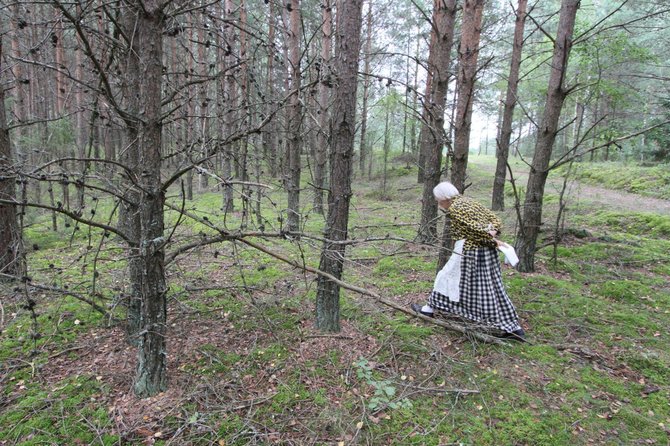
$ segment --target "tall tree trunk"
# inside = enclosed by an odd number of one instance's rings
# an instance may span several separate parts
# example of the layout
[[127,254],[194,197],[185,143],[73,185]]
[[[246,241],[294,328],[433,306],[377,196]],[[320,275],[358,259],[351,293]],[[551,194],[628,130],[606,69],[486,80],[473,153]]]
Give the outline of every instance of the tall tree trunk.
[[[418,104],[418,88],[419,68],[420,40],[416,38],[417,42],[415,56],[415,65],[413,77],[411,110],[417,110]],[[417,120],[415,114],[412,117],[410,127],[410,150],[415,159],[418,159],[418,154],[417,133],[416,129],[417,125]]]
[[469,149],[469,144],[476,78],[484,0],[465,0],[463,8],[462,34],[459,50],[458,93],[455,122],[454,158],[451,168],[451,181],[460,192],[464,192]]
[[[275,98],[275,86],[276,80],[274,72],[274,59],[276,56],[275,35],[276,31],[275,20],[275,3],[269,0],[268,29],[268,50],[266,67],[265,92],[266,96],[264,105],[265,111],[264,113],[267,117],[272,111],[272,102]],[[270,176],[276,179],[278,172],[277,165],[278,143],[276,119],[272,119],[265,127],[263,131],[263,144],[264,156],[269,168]]]
[[453,42],[456,11],[457,4],[456,0],[435,0],[432,21],[434,37],[432,40],[430,60],[434,63],[430,68],[433,81],[429,100],[424,105],[424,112],[425,120],[422,130],[421,151],[424,155],[423,186],[421,221],[418,233],[419,240],[426,242],[435,241],[437,236],[437,206],[433,194],[433,188],[439,183],[442,171],[441,166],[442,155],[445,139],[445,109],[449,80],[450,53]]
[[[240,46],[240,52],[239,59],[240,67],[239,72],[240,94],[240,121],[239,128],[243,129],[248,128],[253,120],[254,111],[250,105],[249,99],[251,94],[250,73],[248,59],[248,36],[246,31],[248,23],[246,1],[240,0],[239,8],[240,26],[242,30],[239,34]],[[238,161],[240,177],[245,182],[250,179],[249,149],[250,145],[250,136],[244,136],[239,143]],[[249,186],[243,184],[241,197],[242,199],[242,209],[241,224],[246,225],[250,216],[253,211],[250,201],[252,194]]]
[[141,63],[138,67],[139,96],[143,106],[144,117],[140,134],[140,165],[143,170],[137,172],[143,187],[139,207],[141,227],[139,252],[143,268],[141,326],[137,371],[134,386],[135,393],[139,396],[151,396],[165,390],[167,386],[165,332],[167,311],[166,294],[167,290],[164,266],[164,195],[161,182],[161,149],[162,145],[161,130],[162,59],[163,55],[162,36],[164,18],[162,8],[154,2],[145,2],[137,4],[140,21],[137,39],[139,43],[137,50]]
[[499,138],[496,151],[497,161],[492,194],[492,209],[500,211],[504,210],[504,190],[511,137],[514,111],[517,100],[517,94],[523,42],[524,29],[526,14],[527,0],[519,0],[516,15],[516,22],[514,35],[513,48],[506,95],[504,103],[502,122],[499,133]]
[[[22,240],[18,225],[16,209],[14,205],[0,202],[0,274],[20,276],[25,274],[21,254]],[[6,119],[4,103],[5,97],[5,89],[0,86],[0,200],[16,201],[16,192],[15,188],[16,176],[13,172],[13,161],[10,138]],[[0,35],[0,72],[3,72],[2,38]]]
[[518,233],[516,246],[520,261],[518,269],[523,272],[534,272],[534,260],[537,240],[541,226],[543,197],[551,154],[558,130],[558,125],[562,107],[568,92],[564,87],[564,82],[571,47],[576,15],[579,5],[579,0],[563,0],[560,15],[551,66],[551,70],[544,113],[539,126],[533,159],[527,185],[523,216]]
[[385,114],[384,134],[383,145],[382,172],[381,199],[385,200],[387,196],[388,168],[388,157],[390,149],[390,130],[389,126],[391,114],[389,107],[386,107]]
[[288,32],[287,39],[290,76],[290,82],[289,119],[287,156],[288,160],[288,172],[286,186],[288,201],[287,230],[293,232],[300,231],[300,186],[301,164],[301,134],[302,108],[300,99],[301,79],[301,69],[300,65],[301,59],[300,45],[301,37],[301,23],[300,0],[290,0],[286,6],[289,10],[289,20],[290,26]]
[[429,135],[431,130],[428,124],[430,120],[429,112],[429,108],[432,101],[432,90],[434,59],[437,53],[433,48],[438,45],[437,38],[437,34],[433,26],[429,47],[429,54],[427,63],[428,69],[426,76],[426,83],[422,109],[421,122],[422,124],[419,133],[419,146],[417,164],[418,168],[417,177],[417,183],[423,183],[424,179],[424,172],[426,161],[426,154],[422,149],[428,145]]
[[[248,54],[248,43],[247,32],[243,30],[247,29],[247,12],[245,0],[240,0],[239,10],[240,20],[240,25],[243,31],[239,32],[240,48],[240,53],[239,57],[240,67],[239,75],[240,91],[239,97],[240,101],[240,128],[246,128],[249,126],[251,113],[249,109],[249,65],[247,62]],[[248,148],[249,144],[248,137],[244,136],[239,145],[238,163],[240,167],[240,178],[244,181],[248,181],[250,176],[248,170]],[[249,195],[243,193],[243,199],[246,205]]]
[[64,43],[63,40],[64,37],[62,17],[58,14],[54,28],[52,38],[52,44],[54,45],[56,70],[55,75],[55,95],[56,99],[54,116],[59,117],[65,112],[65,100],[67,93],[66,89],[65,74],[64,74],[67,69],[65,65]]
[[366,160],[370,153],[370,149],[367,143],[367,121],[368,111],[369,91],[371,82],[370,73],[372,42],[372,0],[368,1],[368,9],[366,23],[366,42],[365,46],[364,59],[363,98],[361,113],[360,141],[359,146],[359,168],[362,178],[365,174],[366,168]]
[[[320,269],[331,274],[339,280],[342,276],[345,246],[337,242],[347,239],[350,198],[352,194],[351,189],[352,159],[354,151],[356,98],[361,26],[362,0],[339,0],[337,8],[336,45],[335,68],[337,79],[337,85],[333,110],[332,143],[330,170],[331,183],[328,198],[328,214],[325,231],[326,239],[321,256]],[[339,285],[319,275],[316,302],[316,327],[323,332],[340,332],[339,294]]]
[[[22,63],[14,63],[10,69],[16,82],[11,92],[13,99],[13,114],[18,124],[27,122],[29,102],[30,85],[25,85],[30,82],[30,73]],[[23,12],[18,3],[14,2],[10,7],[12,14],[12,19],[10,20],[11,34],[15,38],[11,39],[11,55],[15,60],[19,60],[23,58],[24,54],[22,50],[21,43],[30,40],[28,29],[20,27],[18,24],[23,20]],[[25,131],[25,127],[19,127],[13,132],[14,144],[16,151],[16,160],[19,165],[22,165],[27,157],[23,148]]]
[[[203,83],[197,86],[198,93],[196,105],[197,113],[198,138],[200,143],[200,156],[206,157],[210,154],[209,127],[209,110],[208,83]],[[201,11],[195,16],[199,18],[198,29],[197,49],[198,59],[198,67],[197,71],[203,80],[208,76],[209,66],[209,60],[207,52],[205,27],[208,26],[206,14]],[[202,173],[199,177],[199,191],[206,191],[209,181],[209,175]],[[212,167],[209,161],[203,166],[208,169]]]
[[408,35],[407,38],[406,53],[407,55],[405,67],[405,77],[404,81],[406,86],[405,90],[404,101],[403,122],[402,139],[402,152],[403,156],[408,150],[408,132],[410,112],[410,101],[411,89],[408,87],[411,85],[410,80],[410,63],[411,59],[410,54],[412,40],[414,36]]
[[164,266],[164,206],[165,198],[161,182],[161,161],[162,129],[161,112],[164,6],[160,1],[136,1],[128,3],[123,10],[121,23],[125,26],[125,33],[130,39],[130,47],[124,56],[126,60],[124,94],[127,109],[124,117],[128,141],[126,162],[138,186],[129,197],[134,206],[126,211],[123,222],[127,232],[133,240],[130,271],[133,292],[139,292],[140,309],[138,331],[134,333],[138,346],[138,360],[134,385],[135,394],[143,398],[154,395],[167,389],[166,325],[167,309],[166,294],[167,290]]
[[[239,96],[233,67],[236,63],[234,53],[234,49],[236,37],[235,27],[228,25],[225,29],[225,67],[226,71],[225,82],[225,97],[226,113],[225,117],[227,138],[231,136],[235,133],[235,124],[237,117],[237,110]],[[222,158],[222,175],[224,180],[231,180],[233,177],[233,164],[238,142],[233,142],[225,146]],[[225,182],[222,189],[223,197],[223,203],[222,208],[225,213],[234,211],[233,190],[232,184]],[[233,0],[225,0],[225,15],[226,19],[231,21],[235,20],[234,13],[234,4]]]
[[[75,92],[74,95],[76,112],[75,119],[75,123],[76,127],[75,132],[75,139],[77,147],[84,147],[88,139],[86,133],[86,115],[84,111],[84,88],[80,85],[74,85]],[[84,79],[84,59],[82,51],[75,51],[75,75],[76,79]],[[103,35],[102,17],[99,17],[98,22],[98,31]],[[77,47],[84,47],[77,37]],[[76,11],[81,15],[81,9],[79,6]]]
[[324,214],[323,203],[323,190],[326,183],[325,179],[328,150],[329,130],[329,115],[328,110],[329,100],[331,68],[332,36],[332,8],[330,0],[324,0],[322,7],[323,12],[322,19],[322,39],[318,94],[318,119],[317,140],[315,150],[315,167],[314,180],[315,184],[314,207],[315,213]]
[[575,104],[575,119],[572,138],[572,144],[575,148],[579,145],[581,136],[582,128],[584,120],[585,105],[581,101],[578,97]]
[[[183,131],[185,144],[184,157],[184,163],[190,165],[197,156],[196,149],[196,142],[195,138],[196,132],[196,96],[193,92],[197,89],[197,85],[188,85],[185,90],[187,97],[186,102],[183,106],[184,112],[184,126]],[[194,197],[193,193],[194,189],[194,169],[189,169],[186,174],[185,195],[186,200],[192,201]],[[195,24],[191,23],[188,25],[189,33],[189,44],[195,40]],[[194,57],[187,57],[188,63],[188,73],[195,74]],[[189,54],[191,50],[189,47]]]

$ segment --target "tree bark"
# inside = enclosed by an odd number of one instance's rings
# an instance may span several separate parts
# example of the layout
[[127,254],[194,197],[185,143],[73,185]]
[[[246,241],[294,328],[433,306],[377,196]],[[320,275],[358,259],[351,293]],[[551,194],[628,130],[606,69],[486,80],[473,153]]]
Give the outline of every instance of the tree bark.
[[288,197],[287,231],[296,232],[300,230],[300,193],[301,155],[302,143],[301,138],[302,108],[300,100],[301,78],[301,69],[300,65],[301,59],[300,45],[301,37],[301,23],[300,0],[290,0],[286,6],[289,10],[289,21],[290,25],[287,37],[288,53],[290,76],[290,90],[291,96],[289,101],[288,140],[287,154],[288,162],[288,172],[286,186]]
[[544,113],[539,126],[533,159],[527,185],[523,216],[517,238],[516,248],[520,259],[518,269],[523,272],[534,272],[534,263],[537,239],[540,231],[544,190],[548,173],[548,167],[557,133],[559,120],[564,101],[567,95],[567,91],[564,87],[564,81],[571,47],[576,15],[579,5],[579,0],[563,0],[560,15],[557,33],[551,65],[551,70]]
[[[21,253],[22,239],[19,229],[16,210],[15,206],[7,204],[0,204],[0,273],[17,276],[25,275]],[[16,200],[16,192],[15,188],[16,176],[13,172],[13,160],[10,137],[8,131],[4,105],[5,95],[5,89],[0,86],[0,199],[14,201]],[[4,70],[3,63],[2,38],[0,35],[0,73]]]
[[60,117],[65,111],[65,99],[67,94],[66,87],[65,77],[64,73],[66,69],[65,62],[64,44],[63,39],[64,35],[63,30],[63,20],[59,13],[56,18],[56,23],[53,32],[52,43],[54,47],[56,68],[55,75],[55,96],[56,100],[55,105],[54,115]]
[[[195,138],[195,120],[196,106],[194,96],[194,91],[197,87],[193,85],[188,85],[185,90],[187,98],[186,103],[182,105],[184,112],[184,125],[183,132],[185,144],[184,157],[183,163],[187,165],[191,164],[192,160],[197,155],[194,153],[196,145]],[[190,169],[186,174],[185,189],[185,200],[192,201],[194,196],[194,170]],[[195,32],[194,28],[195,24],[189,22],[189,43],[195,39]],[[194,61],[194,57],[188,57],[188,69],[187,73],[195,73]],[[192,51],[189,47],[189,53]]]
[[[239,108],[241,116],[239,116],[240,124],[240,128],[247,128],[250,123],[251,112],[249,109],[249,78],[249,64],[247,63],[248,55],[248,33],[244,31],[247,27],[247,12],[245,0],[240,0],[239,8],[240,24],[242,30],[239,34],[240,48],[239,61],[240,65],[239,74]],[[241,139],[237,156],[240,173],[239,177],[244,181],[249,181],[248,151],[249,141],[247,135]],[[247,205],[249,195],[243,193],[243,204]]]
[[[319,269],[330,274],[339,280],[342,276],[345,246],[336,242],[347,239],[348,229],[349,207],[351,196],[351,179],[356,123],[355,117],[356,105],[357,81],[360,41],[362,0],[339,0],[337,12],[335,71],[337,78],[337,87],[334,102],[333,115],[331,163],[330,172],[331,184],[328,197],[328,213],[325,234],[328,241],[324,243]],[[316,327],[323,332],[340,332],[339,294],[339,285],[319,275],[316,302]]]
[[[200,148],[200,156],[207,157],[210,153],[209,129],[210,125],[209,110],[208,83],[203,83],[197,86],[196,118],[198,129],[198,137]],[[209,57],[205,42],[207,39],[205,30],[208,25],[207,21],[207,17],[204,11],[199,11],[196,16],[198,20],[198,37],[196,43],[198,59],[197,60],[198,67],[197,71],[203,80],[209,73]],[[199,191],[206,191],[209,183],[209,175],[201,174],[199,177]],[[211,168],[211,163],[208,161],[205,165],[206,168]]]
[[387,198],[388,162],[388,157],[390,149],[390,129],[389,127],[391,112],[388,107],[385,107],[385,116],[383,148],[382,169],[382,177],[381,196],[382,200],[388,199]]
[[[30,98],[30,84],[31,78],[29,70],[21,63],[15,63],[10,69],[16,82],[11,92],[13,99],[13,114],[18,124],[24,123],[27,119],[29,110]],[[22,11],[19,4],[16,2],[9,7],[12,13],[12,20],[10,20],[11,33],[14,37],[11,41],[11,55],[14,59],[19,60],[25,56],[21,44],[30,41],[29,30],[18,25],[22,19],[24,10]],[[26,133],[25,127],[18,127],[13,135],[17,161],[19,165],[23,164],[27,157],[22,147],[24,137]]]
[[368,3],[368,10],[366,22],[366,40],[364,56],[364,70],[362,102],[360,135],[359,152],[359,168],[362,178],[365,174],[366,170],[366,158],[371,155],[367,142],[367,123],[368,111],[369,91],[371,82],[370,73],[372,42],[372,4],[370,0]]
[[[235,26],[230,25],[226,25],[225,31],[225,66],[226,70],[225,83],[225,106],[226,112],[225,116],[227,136],[231,136],[235,131],[235,122],[237,118],[237,110],[239,96],[234,74],[233,67],[235,63],[235,57],[233,53],[236,36]],[[222,155],[222,174],[224,180],[229,180],[233,178],[233,166],[234,156],[237,151],[236,146],[240,143],[234,142],[226,145]],[[232,212],[234,208],[233,186],[225,182],[222,188],[223,198],[222,208],[225,213]],[[225,0],[225,15],[226,19],[231,21],[235,20],[234,13],[234,5],[233,0]]]
[[476,78],[484,0],[465,0],[463,8],[462,31],[459,52],[458,81],[458,93],[455,122],[454,157],[451,167],[451,182],[461,193],[464,191],[469,150],[469,144]]
[[504,210],[504,190],[511,137],[514,111],[517,100],[517,94],[521,61],[525,20],[526,14],[527,0],[519,0],[516,15],[516,22],[514,35],[513,48],[506,94],[504,105],[503,114],[496,151],[497,161],[493,186],[492,199],[492,210],[500,211]]
[[134,385],[135,394],[143,398],[154,395],[167,389],[166,324],[166,280],[164,268],[164,206],[165,198],[161,182],[161,118],[163,35],[164,18],[161,1],[137,1],[127,3],[121,14],[126,35],[131,37],[126,55],[124,95],[126,110],[124,116],[128,144],[124,161],[138,185],[128,197],[134,203],[131,208],[126,209],[122,223],[133,240],[129,264],[131,285],[135,301],[140,303],[137,331],[133,333],[138,344],[138,361]]
[[441,165],[442,155],[445,139],[445,108],[450,76],[449,69],[451,60],[450,55],[453,42],[455,20],[457,4],[456,0],[435,0],[432,21],[434,37],[429,58],[433,63],[431,67],[432,87],[429,100],[424,105],[424,112],[425,120],[422,130],[421,151],[424,155],[423,186],[421,221],[418,233],[419,240],[426,242],[436,241],[437,236],[437,205],[432,192],[434,187],[439,183],[442,171]]
[[322,7],[323,11],[322,20],[322,39],[318,94],[318,121],[317,138],[315,150],[315,167],[314,180],[315,184],[314,199],[314,211],[320,214],[324,215],[323,202],[323,191],[326,180],[325,176],[326,172],[329,140],[329,93],[331,89],[330,84],[331,69],[332,35],[332,8],[330,0],[324,0]]
[[[276,55],[275,37],[276,31],[275,20],[275,3],[269,0],[268,29],[268,49],[265,84],[266,88],[265,95],[266,95],[264,107],[266,117],[272,112],[271,104],[275,99],[275,84],[276,80],[274,70],[274,59]],[[272,119],[266,126],[263,132],[263,145],[264,157],[269,167],[270,176],[276,179],[278,170],[277,165],[278,141],[276,119]]]
[[436,40],[437,36],[435,30],[433,28],[429,44],[429,54],[427,62],[428,70],[426,74],[426,83],[422,110],[421,121],[422,125],[419,131],[419,146],[417,162],[418,169],[417,174],[417,181],[420,185],[424,180],[424,172],[426,161],[426,155],[422,148],[428,145],[426,141],[429,136],[430,129],[428,125],[429,120],[428,111],[429,106],[432,100],[431,96],[432,92],[433,72],[434,62],[433,60],[437,53],[433,49],[437,44]]
[[[417,38],[415,56],[416,61],[414,68],[412,88],[412,97],[411,110],[416,110],[418,106],[418,89],[419,67],[420,42]],[[417,130],[416,131],[417,124],[417,120],[415,116],[413,116],[410,123],[410,151],[416,160],[418,157]]]

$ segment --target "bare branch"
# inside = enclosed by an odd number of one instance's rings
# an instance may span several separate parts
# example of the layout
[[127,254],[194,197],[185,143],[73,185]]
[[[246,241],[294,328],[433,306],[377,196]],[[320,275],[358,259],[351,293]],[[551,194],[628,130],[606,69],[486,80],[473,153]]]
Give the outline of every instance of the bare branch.
[[562,158],[562,159],[549,166],[547,170],[549,171],[559,167],[577,158],[599,149],[613,145],[617,145],[618,143],[641,135],[662,126],[670,124],[670,119],[627,135],[617,138],[611,140],[602,144],[588,148],[583,151],[576,153],[577,146],[567,152],[574,154],[571,156]]
[[65,215],[80,223],[101,229],[117,235],[123,239],[131,245],[133,245],[133,243],[126,233],[115,227],[88,219],[82,218],[79,214],[62,208],[36,203],[29,203],[31,202],[24,203],[13,200],[0,199],[0,204],[2,204],[19,207],[24,206],[49,210],[55,212]]

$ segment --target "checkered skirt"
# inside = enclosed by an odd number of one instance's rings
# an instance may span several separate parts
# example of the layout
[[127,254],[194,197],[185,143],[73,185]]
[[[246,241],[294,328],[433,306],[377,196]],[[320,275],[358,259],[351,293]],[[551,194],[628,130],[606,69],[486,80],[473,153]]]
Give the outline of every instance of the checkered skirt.
[[448,297],[436,291],[431,292],[428,303],[433,309],[454,314],[481,324],[491,326],[510,333],[520,328],[518,316],[514,307],[504,288],[497,250],[493,248],[485,247],[464,251],[461,265],[460,298],[459,302],[451,302]]

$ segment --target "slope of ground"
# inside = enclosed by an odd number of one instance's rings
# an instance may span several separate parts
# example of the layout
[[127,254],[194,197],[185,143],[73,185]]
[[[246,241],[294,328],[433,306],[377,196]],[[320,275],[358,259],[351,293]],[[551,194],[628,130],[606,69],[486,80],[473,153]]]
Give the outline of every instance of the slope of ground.
[[[640,198],[616,209],[618,193],[600,200],[597,191],[581,186],[566,218],[569,227],[586,231],[566,238],[555,249],[546,248],[538,255],[538,273],[524,274],[505,268],[504,279],[532,341],[526,344],[488,345],[424,322],[349,291],[342,292],[342,332],[325,335],[312,329],[315,278],[253,250],[230,244],[207,247],[183,257],[170,267],[169,358],[170,390],[150,399],[138,400],[131,394],[136,352],[124,342],[122,327],[105,319],[80,302],[46,290],[30,293],[38,312],[33,320],[21,287],[3,287],[0,395],[0,445],[77,444],[248,445],[622,445],[668,444],[670,421],[670,334],[667,327],[670,314],[670,243],[664,229],[670,218],[662,212],[647,220],[638,210],[655,211]],[[350,235],[358,241],[349,252],[345,279],[405,306],[423,300],[432,286],[437,248],[414,243],[421,188],[414,183],[415,172],[392,170],[384,200],[378,200],[381,180],[356,182]],[[36,230],[27,234],[37,249],[30,258],[33,281],[93,296],[112,306],[123,285],[121,254],[111,248],[98,255],[97,295],[91,291],[92,265],[86,236],[67,246],[67,237]],[[295,241],[258,238],[268,248],[318,266],[321,218],[309,218],[306,237]],[[473,158],[469,194],[488,203],[490,158]],[[210,221],[220,221],[213,205],[219,194],[201,197],[193,207],[207,210]],[[513,240],[514,210],[504,211],[507,240]],[[547,229],[552,225],[555,193],[548,190]],[[186,225],[179,236],[200,230]]]

